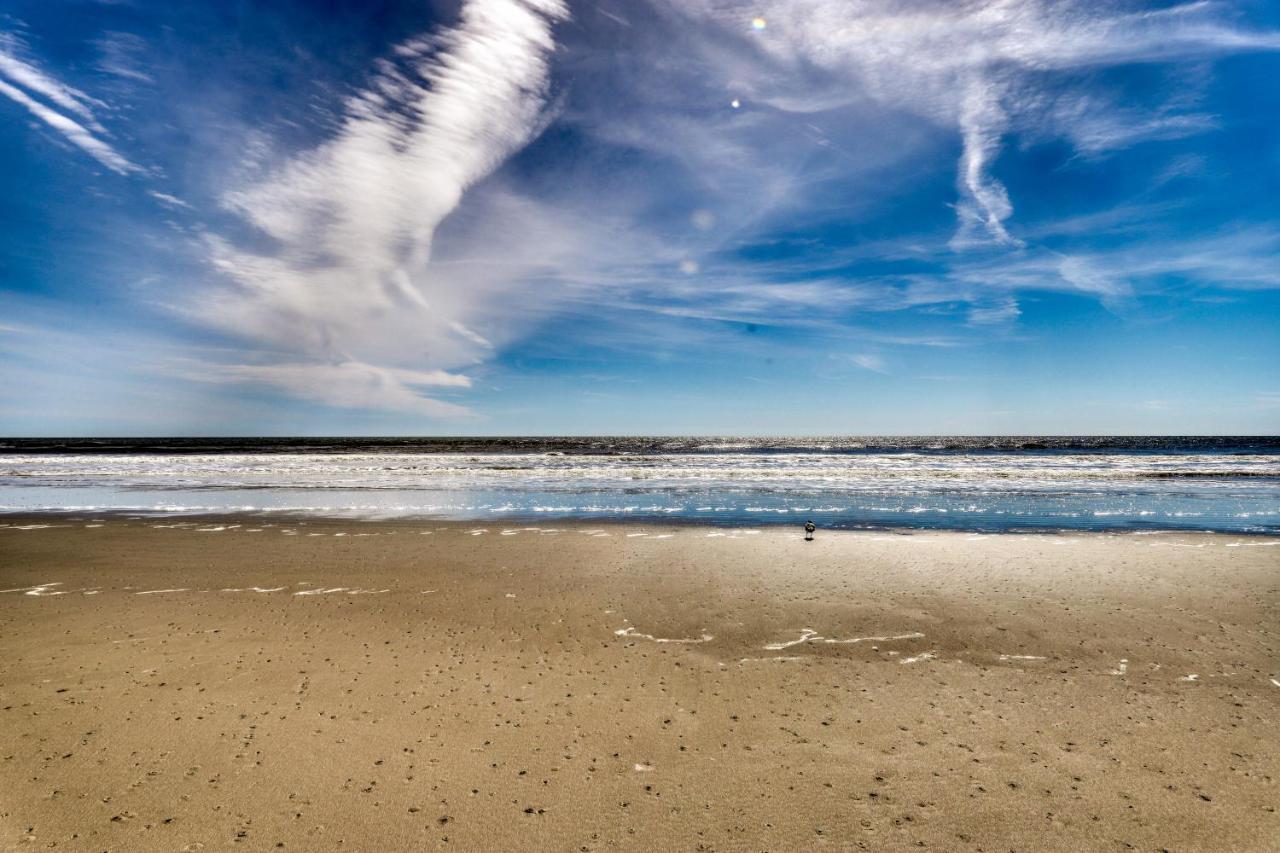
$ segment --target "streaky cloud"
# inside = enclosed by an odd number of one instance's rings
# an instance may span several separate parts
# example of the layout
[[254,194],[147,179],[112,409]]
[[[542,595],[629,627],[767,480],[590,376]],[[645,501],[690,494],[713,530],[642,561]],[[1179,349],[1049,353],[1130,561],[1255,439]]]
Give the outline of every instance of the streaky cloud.
[[18,57],[17,52],[21,47],[21,42],[12,34],[0,32],[0,74],[7,78],[13,83],[45,99],[65,112],[74,114],[96,131],[101,132],[102,128],[96,124],[92,108],[105,106],[77,89],[63,84],[31,63]]
[[224,364],[186,370],[185,378],[209,382],[259,383],[282,389],[299,398],[342,408],[383,410],[392,409],[433,418],[455,418],[469,416],[469,410],[460,405],[423,396],[414,389],[421,387],[444,387],[467,388],[472,384],[468,378],[443,371],[417,371],[382,367],[358,362],[349,361],[336,363]]
[[[963,149],[957,169],[957,232],[952,244],[957,249],[1020,245],[1006,228],[1014,208],[1004,184],[991,174],[1006,135],[1037,121],[1035,105],[1044,97],[1045,87],[1073,72],[1138,63],[1163,63],[1242,52],[1280,49],[1280,32],[1248,30],[1232,23],[1223,4],[1195,1],[1155,10],[1129,11],[1085,0],[1054,0],[954,2],[947,0],[681,0],[672,4],[677,13],[714,21],[724,31],[746,38],[769,63],[752,68],[735,54],[731,73],[746,78],[756,97],[779,109],[803,112],[868,101],[921,115],[959,132]],[[1107,120],[1100,104],[1079,101],[1075,106],[1099,109],[1099,113],[1079,117],[1092,126],[1074,140],[1088,154],[1150,138],[1173,138],[1206,129],[1212,120],[1201,115],[1166,115],[1124,124]],[[752,33],[747,29],[755,17],[767,18],[768,28]]]
[[289,366],[243,374],[325,402],[446,415],[466,414],[463,408],[427,399],[416,390],[415,369],[451,370],[479,362],[494,346],[480,325],[491,307],[483,296],[431,266],[435,229],[459,204],[465,192],[538,134],[546,121],[554,24],[569,14],[560,0],[469,0],[455,27],[402,42],[378,67],[369,84],[346,104],[345,117],[333,138],[290,158],[263,179],[225,194],[224,205],[273,241],[268,250],[243,248],[218,234],[208,237],[209,256],[228,281],[199,303],[182,306],[195,319],[288,354]]
[[[0,78],[0,94],[24,108],[37,119],[114,172],[124,175],[141,169],[100,138],[106,130],[95,120],[92,107],[102,105],[78,90],[61,83],[29,62],[19,58],[14,52],[20,43],[11,35],[0,33]],[[43,98],[49,103],[40,102],[36,96]]]
[[138,167],[119,154],[109,145],[99,139],[79,123],[39,103],[20,90],[0,80],[0,94],[24,107],[38,119],[63,136],[67,141],[80,148],[112,171],[122,174],[138,171]]

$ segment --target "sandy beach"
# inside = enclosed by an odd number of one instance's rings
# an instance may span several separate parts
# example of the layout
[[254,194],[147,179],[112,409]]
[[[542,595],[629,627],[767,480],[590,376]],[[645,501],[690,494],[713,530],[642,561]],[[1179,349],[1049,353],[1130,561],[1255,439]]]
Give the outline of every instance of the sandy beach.
[[1280,646],[1280,541],[1223,534],[1017,535],[826,533],[806,544],[799,529],[305,521],[251,517],[191,520],[5,517],[0,537],[0,848],[94,850],[328,849],[769,850],[1280,850]]

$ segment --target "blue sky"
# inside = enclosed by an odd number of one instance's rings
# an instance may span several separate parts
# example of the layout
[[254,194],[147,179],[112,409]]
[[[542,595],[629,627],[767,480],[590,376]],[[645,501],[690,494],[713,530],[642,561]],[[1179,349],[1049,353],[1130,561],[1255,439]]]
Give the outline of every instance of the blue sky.
[[949,0],[414,0],[134,1],[0,0],[0,379],[0,434],[923,433],[1277,433],[1280,425],[1280,7],[1268,2],[953,2]]

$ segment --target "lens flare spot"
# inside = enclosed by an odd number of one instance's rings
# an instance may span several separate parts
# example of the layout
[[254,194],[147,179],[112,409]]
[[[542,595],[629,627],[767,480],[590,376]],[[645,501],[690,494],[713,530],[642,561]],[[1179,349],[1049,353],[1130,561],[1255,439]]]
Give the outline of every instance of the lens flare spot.
[[752,28],[757,31],[761,31],[765,30],[767,26],[767,22],[765,18],[758,16],[752,19],[751,24]]
[[736,98],[731,101],[731,107],[734,109],[738,109],[741,107],[741,103],[739,99]]

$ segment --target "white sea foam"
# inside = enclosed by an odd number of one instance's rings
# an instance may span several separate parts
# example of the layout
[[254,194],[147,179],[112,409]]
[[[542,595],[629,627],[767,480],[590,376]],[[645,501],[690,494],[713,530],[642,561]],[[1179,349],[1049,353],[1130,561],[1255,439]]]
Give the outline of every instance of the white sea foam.
[[67,591],[59,590],[55,590],[54,587],[62,586],[62,582],[50,582],[32,586],[15,588],[0,590],[0,594],[5,593],[14,593],[19,592],[29,596],[41,597],[46,596],[53,596],[67,594]]
[[[587,452],[552,455],[508,451],[497,445],[492,453],[431,452],[0,454],[0,512],[57,509],[97,512],[107,509],[148,513],[291,512],[359,517],[438,516],[475,520],[542,513],[580,517],[698,516],[711,519],[788,521],[803,514],[838,516],[841,522],[1002,528],[1023,524],[1044,527],[1126,528],[1136,523],[1274,533],[1280,455],[1270,451],[1239,453],[1207,447],[1182,450],[1172,446],[1139,452],[1081,449],[1053,452],[1007,452],[980,447],[935,450],[858,448],[847,440],[797,447],[794,452],[753,452],[761,443],[744,439],[697,452],[692,445],[656,452],[642,448],[616,455]],[[55,525],[20,524],[6,529],[36,530]],[[1261,547],[1280,543],[1241,543]]]
[[661,638],[653,635],[640,633],[634,627],[627,627],[613,631],[616,636],[646,639],[657,643],[688,644],[696,644],[709,642],[713,640],[713,636],[705,633],[696,638]]
[[174,593],[181,592],[190,591],[189,588],[171,588],[167,589],[159,589],[140,591],[133,594],[137,595],[148,595]]
[[934,652],[924,652],[914,656],[902,658],[900,661],[901,664],[911,664],[923,661],[932,660],[937,658],[937,654]]
[[820,636],[814,629],[806,628],[801,630],[801,636],[794,640],[767,644],[763,647],[767,650],[776,651],[809,642],[820,642],[830,644],[856,644],[866,642],[886,642],[924,638],[924,633],[915,632],[893,635],[844,638],[827,638]]
[[999,654],[999,661],[1033,661],[1046,660],[1046,656],[1028,655],[1021,655]]

